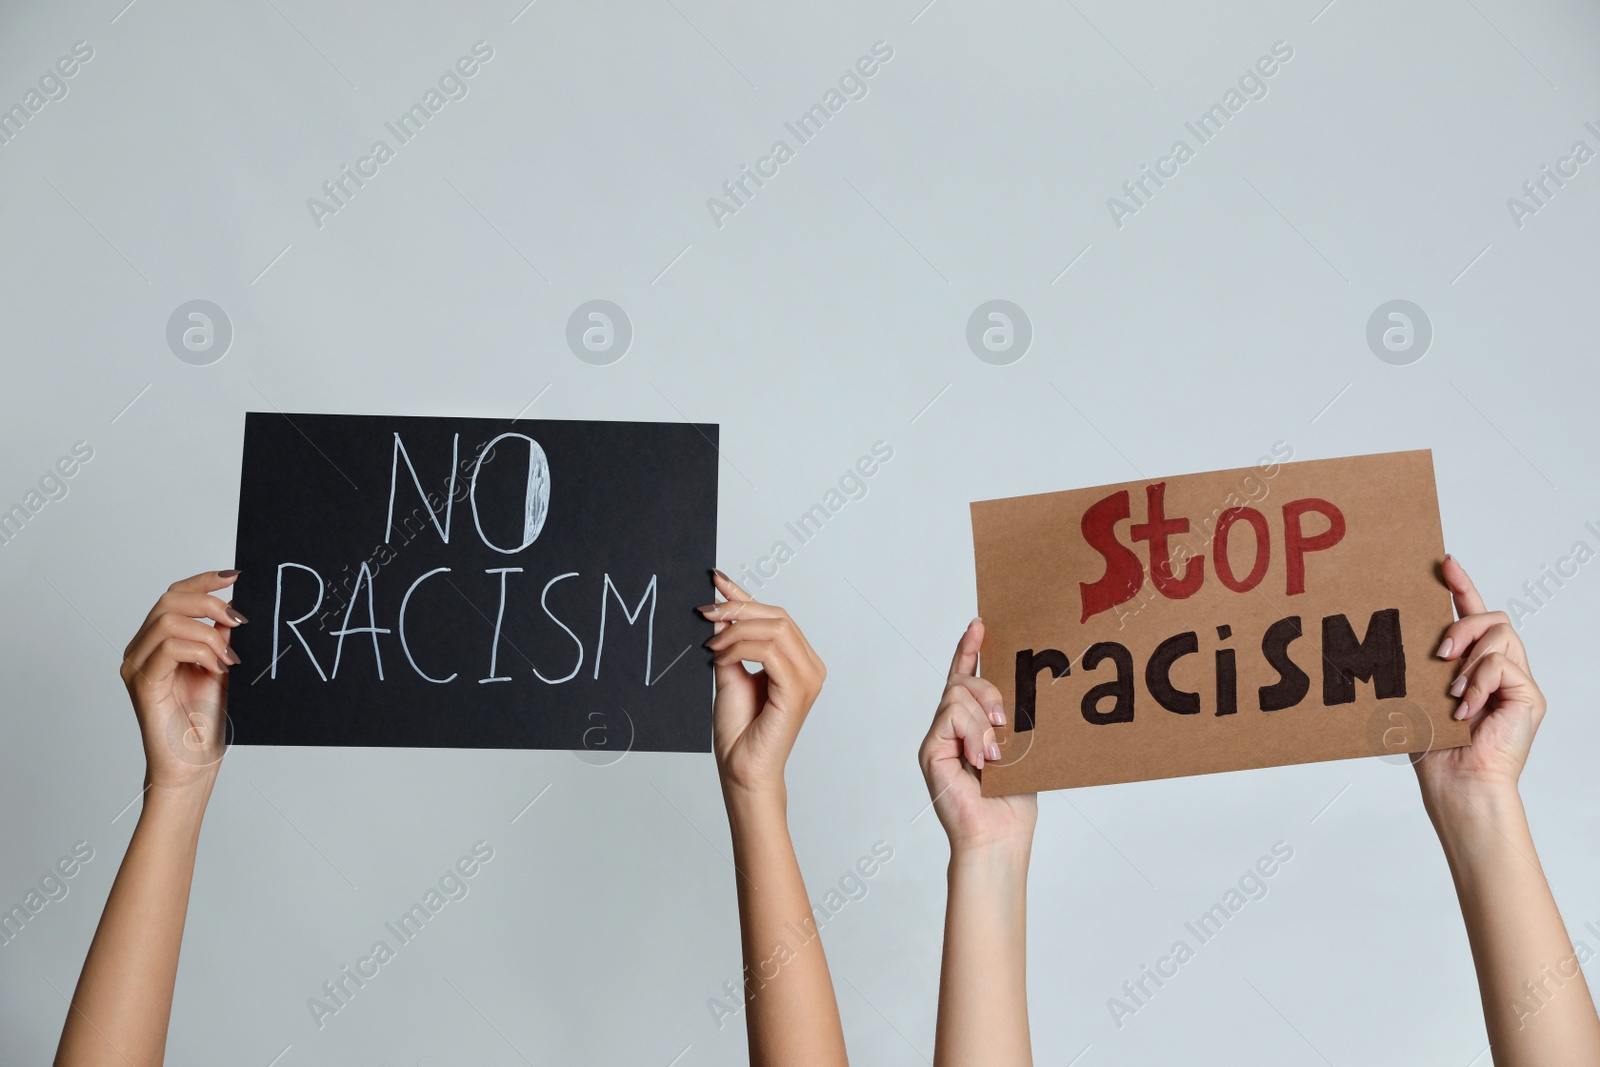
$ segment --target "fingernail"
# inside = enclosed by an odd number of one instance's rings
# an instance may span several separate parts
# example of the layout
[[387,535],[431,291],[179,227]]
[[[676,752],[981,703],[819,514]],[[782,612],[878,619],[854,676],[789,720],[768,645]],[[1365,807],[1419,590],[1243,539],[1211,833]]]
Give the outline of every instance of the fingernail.
[[1470,707],[1467,701],[1463,700],[1454,713],[1455,720],[1464,720],[1470,715]]
[[1435,655],[1440,658],[1447,658],[1453,647],[1453,639],[1447,636],[1442,642]]
[[1001,726],[1005,725],[1006,719],[1002,705],[996,703],[990,707],[990,712],[994,725]]
[[717,568],[713,568],[713,573],[719,577],[726,581],[731,581],[731,580],[726,573]]
[[703,613],[712,613],[718,608],[718,604],[714,604],[701,605],[696,608],[697,611]]
[[230,647],[225,649],[223,658],[227,662],[234,665],[238,665],[241,661],[237,653]]
[[1464,693],[1467,683],[1467,676],[1464,674],[1457,677],[1449,689],[1449,694],[1453,697],[1460,698]]
[[998,744],[994,742],[990,742],[985,749],[985,759],[992,761],[999,761],[1001,758],[1001,753]]
[[239,612],[231,607],[226,608],[226,613],[236,624],[243,624],[248,622],[248,619]]
[[236,569],[229,569],[225,570],[221,570],[217,572],[218,576],[225,579],[237,576],[240,572]]

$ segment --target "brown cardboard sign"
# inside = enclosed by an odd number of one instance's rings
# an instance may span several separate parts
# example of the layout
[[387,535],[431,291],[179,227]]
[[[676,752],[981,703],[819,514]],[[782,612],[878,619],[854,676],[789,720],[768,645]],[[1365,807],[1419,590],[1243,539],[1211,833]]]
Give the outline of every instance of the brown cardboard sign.
[[1303,462],[1278,462],[1293,452],[1281,444],[1255,467],[972,503],[979,612],[986,625],[981,672],[1000,688],[1009,716],[999,732],[1003,759],[985,765],[981,791],[995,795],[1460,746],[1471,742],[1467,725],[1452,719],[1454,666],[1434,655],[1454,612],[1438,571],[1444,551],[1430,452],[1426,450]]

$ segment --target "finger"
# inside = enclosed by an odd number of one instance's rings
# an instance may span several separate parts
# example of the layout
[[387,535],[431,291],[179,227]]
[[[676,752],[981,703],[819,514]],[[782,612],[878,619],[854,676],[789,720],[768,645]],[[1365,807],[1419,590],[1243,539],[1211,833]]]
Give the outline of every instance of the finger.
[[984,636],[984,625],[981,618],[975,617],[969,624],[957,645],[947,677],[950,681],[960,675],[971,676],[976,674],[978,655]]
[[974,769],[981,770],[987,760],[999,760],[1000,753],[993,728],[982,710],[967,692],[962,689],[962,694],[954,698],[950,704],[952,711],[952,724],[960,740],[962,754]]
[[706,618],[713,621],[724,621],[735,622],[750,619],[768,619],[787,618],[788,614],[783,608],[747,599],[730,599],[719,602],[700,606],[696,609]]
[[729,600],[754,601],[753,597],[744,590],[723,572],[714,568],[712,578],[714,587]]
[[1509,622],[1509,617],[1502,611],[1493,611],[1463,616],[1448,626],[1436,654],[1441,659],[1452,660],[1462,658],[1480,638],[1492,628]]
[[1450,589],[1457,615],[1461,617],[1484,613],[1486,606],[1470,577],[1460,563],[1452,556],[1447,554],[1441,565],[1441,572],[1446,585]]
[[961,686],[968,690],[982,709],[991,723],[996,726],[1005,726],[1006,720],[1001,694],[997,686],[985,679],[962,675],[951,677],[949,684]]
[[165,637],[155,645],[148,656],[132,670],[134,684],[150,684],[164,681],[172,676],[180,664],[191,664],[217,675],[226,676],[229,664],[221,659],[210,644],[179,637]]
[[178,639],[204,645],[209,648],[217,659],[225,664],[238,662],[238,654],[232,651],[226,639],[226,631],[218,630],[196,619],[170,614],[161,616],[137,636],[124,659],[142,672],[144,661],[150,658],[162,642],[171,639]]
[[706,647],[715,651],[719,651],[741,640],[777,641],[783,636],[786,630],[791,629],[786,619],[761,618],[741,620],[737,626],[729,626],[704,643]]
[[982,710],[965,686],[953,685],[946,690],[923,745],[923,752],[929,761],[964,758],[974,769],[980,769],[986,759],[999,759],[999,749],[994,740],[994,732]]
[[740,641],[768,641],[775,645],[797,666],[808,666],[814,674],[825,674],[825,668],[791,619],[785,617],[773,619],[745,620],[716,634],[706,643],[706,647],[716,651],[728,648]]
[[158,599],[146,618],[146,625],[161,614],[172,614],[194,618],[209,618],[221,626],[230,627],[243,624],[249,620],[225,601],[206,593],[169,590]]
[[1520,642],[1510,624],[1498,624],[1488,628],[1481,637],[1472,644],[1466,655],[1449,691],[1452,696],[1460,697],[1471,674],[1484,657],[1491,654],[1504,654],[1526,672],[1527,667]]
[[734,642],[719,652],[712,660],[717,667],[733,667],[747,662],[758,664],[766,675],[771,685],[780,689],[794,684],[802,680],[801,665],[778,640],[747,639]]
[[178,581],[169,586],[169,592],[211,592],[231,586],[237,579],[239,570],[222,570],[220,571],[206,571]]
[[1456,720],[1465,719],[1489,706],[1492,698],[1498,704],[1502,702],[1527,704],[1531,710],[1542,697],[1536,685],[1527,673],[1501,653],[1491,653],[1482,658],[1472,672],[1462,694],[1462,701],[1454,713]]

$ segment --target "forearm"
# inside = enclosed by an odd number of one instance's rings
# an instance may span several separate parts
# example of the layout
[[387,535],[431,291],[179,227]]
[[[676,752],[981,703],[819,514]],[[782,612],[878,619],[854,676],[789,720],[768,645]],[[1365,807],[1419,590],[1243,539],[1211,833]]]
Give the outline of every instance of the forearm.
[[1497,1067],[1540,1067],[1561,1063],[1600,1063],[1600,1022],[1570,940],[1537,857],[1522,804],[1514,789],[1469,796],[1459,792],[1430,800],[1429,808],[1454,878],[1475,963],[1494,1061]]
[[954,853],[950,865],[935,1052],[935,1067],[963,1067],[979,1063],[996,1067],[1021,1067],[1032,1064],[1025,982],[1027,847],[994,853]]
[[210,788],[210,783],[182,790],[152,788],[145,793],[143,809],[109,896],[80,977],[57,1054],[56,1067],[126,1066],[151,1067],[163,1061],[175,979],[201,823]]
[[735,863],[746,986],[746,1021],[752,1067],[792,1064],[813,1067],[845,1064],[847,1059],[835,995],[818,930],[788,832],[785,797],[781,793],[753,796],[730,789],[726,794]]

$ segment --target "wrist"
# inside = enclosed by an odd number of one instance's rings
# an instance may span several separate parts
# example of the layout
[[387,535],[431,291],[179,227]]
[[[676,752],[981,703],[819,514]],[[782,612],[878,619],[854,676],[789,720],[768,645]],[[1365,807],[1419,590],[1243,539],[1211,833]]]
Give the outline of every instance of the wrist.
[[740,783],[724,778],[722,785],[725,804],[732,827],[737,831],[743,825],[754,823],[769,823],[775,820],[786,825],[787,813],[787,791],[784,782],[754,784]]
[[215,774],[208,774],[189,781],[175,783],[155,782],[148,784],[143,795],[143,814],[157,814],[191,818],[197,822],[202,818],[208,805],[215,781]]
[[1507,849],[1522,851],[1517,842],[1525,842],[1531,848],[1527,819],[1520,795],[1514,786],[1492,788],[1449,788],[1425,797],[1425,806],[1449,862],[1459,875],[1486,863],[1495,864],[1508,860]]
[[1488,829],[1507,820],[1520,820],[1523,816],[1523,805],[1515,781],[1472,779],[1468,780],[1452,780],[1436,784],[1424,782],[1422,788],[1424,804],[1430,818],[1441,833],[1458,829]]
[[1030,863],[1032,837],[1031,833],[1025,836],[966,843],[952,843],[948,872],[951,878],[978,876],[995,876],[1025,880]]

